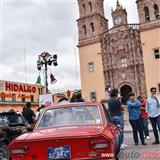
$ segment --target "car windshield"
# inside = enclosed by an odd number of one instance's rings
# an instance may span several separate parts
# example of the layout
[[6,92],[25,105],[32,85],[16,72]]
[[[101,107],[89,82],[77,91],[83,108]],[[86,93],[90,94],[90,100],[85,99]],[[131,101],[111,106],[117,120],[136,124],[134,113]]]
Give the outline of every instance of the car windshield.
[[74,106],[55,108],[47,110],[43,115],[43,116],[40,121],[38,128],[43,128],[58,127],[63,126],[80,125],[97,125],[102,123],[100,114],[99,109],[96,105],[89,105],[87,106]]

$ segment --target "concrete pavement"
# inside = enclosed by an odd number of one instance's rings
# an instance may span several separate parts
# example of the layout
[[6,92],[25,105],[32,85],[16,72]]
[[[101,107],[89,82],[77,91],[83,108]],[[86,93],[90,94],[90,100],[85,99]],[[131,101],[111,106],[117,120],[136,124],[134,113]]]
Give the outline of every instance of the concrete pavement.
[[124,134],[124,138],[125,144],[129,145],[128,146],[126,149],[122,150],[121,151],[119,155],[119,160],[160,160],[160,145],[153,145],[151,144],[155,141],[154,140],[153,132],[150,132],[150,140],[146,140],[147,145],[144,146],[140,144],[141,145],[136,146],[134,145],[133,136],[132,138],[132,133],[126,133]]

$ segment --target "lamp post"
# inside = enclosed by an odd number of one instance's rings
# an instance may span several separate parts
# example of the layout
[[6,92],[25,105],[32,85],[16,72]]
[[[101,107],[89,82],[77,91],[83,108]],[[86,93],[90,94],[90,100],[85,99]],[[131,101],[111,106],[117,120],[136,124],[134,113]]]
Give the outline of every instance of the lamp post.
[[46,93],[49,93],[48,84],[48,73],[47,75],[48,70],[47,66],[50,65],[48,66],[55,65],[53,66],[58,66],[57,60],[57,56],[56,54],[52,55],[47,52],[42,52],[38,57],[37,63],[37,67],[38,71],[42,70],[43,66],[44,67],[45,79]]

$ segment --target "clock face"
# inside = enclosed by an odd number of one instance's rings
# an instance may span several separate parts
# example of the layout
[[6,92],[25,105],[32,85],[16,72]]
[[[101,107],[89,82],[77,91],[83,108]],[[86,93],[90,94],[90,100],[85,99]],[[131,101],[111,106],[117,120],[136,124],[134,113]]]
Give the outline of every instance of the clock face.
[[122,21],[122,17],[121,16],[117,16],[116,18],[115,16],[115,24],[120,24]]

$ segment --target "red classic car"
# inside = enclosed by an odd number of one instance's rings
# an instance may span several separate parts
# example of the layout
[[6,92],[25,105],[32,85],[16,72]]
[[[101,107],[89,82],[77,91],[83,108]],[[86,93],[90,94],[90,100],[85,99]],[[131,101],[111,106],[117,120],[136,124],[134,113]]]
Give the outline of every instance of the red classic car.
[[51,107],[45,109],[38,121],[33,132],[23,134],[17,138],[12,141],[9,146],[10,151],[12,160],[58,160],[56,159],[63,160],[61,159],[70,160],[92,160],[99,159],[99,160],[116,158],[118,154],[119,150],[119,131],[118,127],[111,123],[107,110],[103,104],[99,103],[77,103],[73,104],[60,105]]

